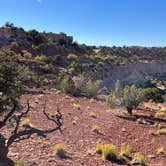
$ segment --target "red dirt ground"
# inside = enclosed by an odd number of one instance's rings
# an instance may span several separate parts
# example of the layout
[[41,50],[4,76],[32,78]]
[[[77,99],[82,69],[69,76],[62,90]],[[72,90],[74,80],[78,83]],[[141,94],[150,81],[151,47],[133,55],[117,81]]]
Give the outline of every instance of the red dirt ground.
[[[151,135],[152,132],[156,131],[157,127],[155,125],[139,124],[135,121],[118,117],[117,115],[121,115],[124,117],[131,117],[122,113],[122,110],[110,110],[105,103],[98,101],[94,103],[89,100],[90,99],[73,97],[63,94],[57,94],[53,89],[42,94],[30,95],[32,94],[25,95],[22,100],[24,101],[28,98],[30,98],[30,103],[33,108],[28,117],[33,125],[40,128],[47,128],[52,126],[53,124],[46,119],[42,112],[44,101],[47,100],[47,110],[52,114],[55,112],[57,103],[61,103],[62,110],[61,111],[64,119],[62,128],[63,134],[57,131],[50,134],[45,138],[36,136],[35,134],[30,138],[13,144],[10,149],[9,158],[15,161],[35,161],[40,166],[112,166],[121,165],[117,163],[111,163],[111,161],[104,161],[100,155],[94,153],[96,142],[100,141],[102,143],[114,143],[118,148],[118,152],[122,143],[126,143],[130,145],[132,153],[139,152],[145,155],[146,164],[152,166],[166,166],[166,157],[157,154],[157,149],[166,147],[166,135],[157,136]],[[67,153],[69,157],[66,159],[61,159],[53,155],[54,146],[59,143],[65,143],[67,147]],[[150,115],[150,111],[144,110],[139,110],[134,114],[141,115]],[[99,125],[101,134],[93,132],[92,129],[92,125]],[[73,107],[72,103],[79,103],[81,107],[80,110]],[[10,130],[4,129],[0,132],[8,136]],[[155,122],[166,126],[166,116],[164,122],[160,122],[158,118]],[[96,114],[96,118],[90,117],[90,112],[94,112]],[[148,155],[155,155],[153,159],[149,158]],[[73,122],[75,117],[78,119],[74,125]],[[46,140],[51,146],[45,146]]]

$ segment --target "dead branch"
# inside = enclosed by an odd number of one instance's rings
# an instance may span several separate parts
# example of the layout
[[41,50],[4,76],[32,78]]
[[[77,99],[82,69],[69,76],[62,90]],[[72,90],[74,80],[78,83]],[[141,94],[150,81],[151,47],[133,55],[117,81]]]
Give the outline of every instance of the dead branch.
[[58,130],[62,133],[61,127],[62,125],[63,119],[62,115],[60,111],[59,105],[57,103],[57,113],[55,117],[50,117],[48,113],[46,111],[46,101],[45,101],[43,109],[43,113],[47,118],[48,120],[52,121],[55,125],[55,127],[48,129],[44,130],[40,129],[38,129],[29,125],[25,125],[23,130],[19,131],[19,127],[21,119],[29,113],[30,109],[29,99],[27,102],[27,110],[19,115],[15,117],[16,125],[14,130],[12,134],[8,140],[7,143],[7,147],[8,147],[14,142],[18,142],[18,141],[30,138],[30,137],[32,134],[43,135],[51,133],[57,130]]

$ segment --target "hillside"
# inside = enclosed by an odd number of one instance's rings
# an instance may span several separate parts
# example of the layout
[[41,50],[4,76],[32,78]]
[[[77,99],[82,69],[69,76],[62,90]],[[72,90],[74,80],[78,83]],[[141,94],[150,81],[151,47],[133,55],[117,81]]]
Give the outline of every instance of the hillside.
[[[97,101],[92,102],[89,99],[72,97],[65,94],[59,94],[55,89],[48,91],[43,91],[44,93],[26,95],[21,98],[25,102],[27,98],[30,98],[30,102],[33,110],[26,118],[30,119],[31,124],[36,127],[47,128],[53,126],[42,113],[44,102],[46,99],[47,103],[46,109],[49,110],[49,114],[54,115],[56,112],[56,104],[60,102],[60,106],[63,117],[62,134],[58,131],[45,136],[38,136],[34,134],[29,138],[15,143],[11,146],[9,154],[10,159],[17,161],[28,161],[33,165],[35,163],[40,166],[78,166],[82,165],[89,166],[95,166],[124,165],[128,165],[123,161],[116,161],[112,163],[109,161],[104,161],[100,155],[95,153],[96,144],[100,142],[101,144],[112,143],[116,145],[118,153],[120,153],[120,148],[121,144],[125,143],[129,145],[131,149],[131,154],[138,152],[141,152],[145,157],[146,164],[150,166],[156,166],[158,165],[163,166],[166,161],[165,152],[161,150],[166,147],[165,135],[157,136],[151,134],[157,130],[157,124],[160,124],[160,126],[165,127],[165,121],[166,115],[162,118],[157,118],[151,119],[150,114],[154,113],[160,109],[166,107],[166,105],[151,103],[143,105],[135,112],[133,117],[128,117],[124,110],[112,110],[104,103]],[[66,159],[62,159],[55,157],[53,153],[55,145],[59,143],[64,143],[66,146],[67,155]],[[8,129],[5,128],[1,131],[4,135],[8,135],[12,129],[8,127]],[[94,126],[98,126],[99,133],[92,130]],[[78,103],[80,106],[80,110],[73,105]],[[141,118],[143,122],[139,124],[137,119]],[[132,163],[129,159],[126,163]]]
[[112,165],[116,166],[121,165],[132,166],[136,165],[145,166],[165,166],[166,160],[166,81],[166,47],[152,47],[150,48],[134,46],[130,47],[107,47],[103,46],[99,47],[76,43],[71,35],[69,36],[64,33],[57,34],[48,32],[39,32],[35,30],[26,31],[22,28],[15,27],[13,24],[8,23],[0,29],[0,166],[107,166]]
[[[18,59],[19,63],[27,65],[33,71],[38,74],[48,76],[48,80],[54,80],[56,76],[67,74],[74,76],[84,75],[86,78],[90,77],[96,80],[98,79],[103,80],[103,87],[112,88],[114,85],[117,79],[121,80],[123,86],[125,84],[137,83],[143,85],[145,85],[147,81],[145,77],[149,76],[154,79],[165,80],[166,75],[165,71],[166,53],[166,47],[143,47],[133,46],[115,47],[117,46],[110,47],[102,46],[98,47],[94,46],[90,46],[83,44],[79,44],[75,42],[72,36],[68,36],[64,33],[57,34],[49,32],[40,32],[33,30],[26,31],[22,28],[15,27],[13,24],[7,23],[5,26],[0,28],[0,43],[1,49],[6,48],[12,50],[19,57]],[[126,78],[126,74],[131,76]],[[121,71],[124,69],[123,74]],[[135,68],[135,70],[131,69]]]

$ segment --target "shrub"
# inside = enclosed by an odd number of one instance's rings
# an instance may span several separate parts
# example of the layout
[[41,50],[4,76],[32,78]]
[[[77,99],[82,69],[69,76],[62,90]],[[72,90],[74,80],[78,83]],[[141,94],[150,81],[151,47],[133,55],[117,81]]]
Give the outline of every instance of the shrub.
[[155,134],[160,135],[166,135],[166,128],[162,128],[162,129],[157,130]]
[[145,159],[144,155],[139,152],[138,152],[134,154],[134,160],[138,162],[139,164],[144,165],[145,165]]
[[63,92],[68,93],[74,95],[76,92],[75,86],[74,82],[70,76],[65,75],[62,79],[60,83],[60,88]]
[[19,44],[16,42],[12,42],[11,45],[12,48],[19,48]]
[[74,54],[70,54],[67,56],[67,60],[71,63],[74,62],[78,62],[78,56]]
[[73,107],[79,110],[81,109],[81,108],[80,104],[75,104],[74,102]]
[[54,154],[61,158],[65,158],[66,156],[66,148],[65,144],[61,143],[56,145],[55,146],[53,152]]
[[31,59],[32,58],[32,54],[26,50],[22,50],[23,56],[26,58]]
[[114,93],[116,99],[121,100],[122,94],[120,82],[118,79],[115,84],[115,88]]
[[93,80],[89,80],[86,87],[86,93],[87,97],[94,97],[95,98],[96,97],[99,90],[99,87],[101,83],[102,82],[98,80],[94,82],[91,81]]
[[143,88],[144,97],[146,101],[149,101],[150,100],[154,102],[163,102],[164,101],[164,97],[162,96],[157,88],[145,88],[144,90]]
[[120,150],[120,156],[123,157],[130,157],[130,149],[129,145],[123,144],[122,143]]
[[76,91],[77,89],[77,94],[80,95],[85,95],[86,89],[86,85],[87,81],[83,75],[79,75],[81,76],[74,77],[73,80],[75,85]]
[[92,127],[92,131],[96,133],[100,133],[100,127],[97,125],[93,125]]
[[50,147],[51,145],[52,144],[48,141],[44,141],[43,144],[44,147]]
[[52,55],[54,56],[50,56],[46,57],[46,61],[44,62],[49,63],[50,63],[54,65],[59,65],[62,61],[62,56],[58,55]]
[[30,119],[25,119],[21,122],[21,126],[32,126],[31,121],[30,123]]
[[41,56],[36,56],[34,60],[37,61],[45,62],[46,60],[46,56],[44,55],[39,55]]
[[137,88],[137,86],[136,85],[132,85],[130,86],[125,86],[123,93],[123,100],[125,107],[126,107],[129,114],[132,114],[132,110],[135,108],[143,101],[144,97],[143,92],[141,88]]
[[106,101],[107,105],[111,108],[114,108],[116,104],[116,99],[114,94],[111,94],[107,96]]
[[102,154],[103,145],[101,143],[97,143],[96,146],[96,151],[98,154]]
[[96,114],[94,112],[90,112],[89,116],[93,118],[96,118]]
[[156,118],[160,117],[164,117],[165,115],[165,113],[161,111],[157,111],[159,112],[156,112],[155,116]]
[[112,144],[105,144],[104,146],[103,144],[102,153],[103,159],[109,160],[116,159],[117,155],[116,154],[116,146]]

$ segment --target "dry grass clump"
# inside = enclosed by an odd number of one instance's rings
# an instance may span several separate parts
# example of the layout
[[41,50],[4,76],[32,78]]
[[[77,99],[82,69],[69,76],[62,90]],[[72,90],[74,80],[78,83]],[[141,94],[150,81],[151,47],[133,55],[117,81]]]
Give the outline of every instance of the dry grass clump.
[[155,134],[160,135],[166,135],[166,128],[162,128],[162,129],[157,130]]
[[31,126],[32,127],[33,126],[30,121],[30,119],[26,118],[28,119],[23,119],[21,122],[21,126]]
[[143,166],[145,165],[145,159],[144,155],[139,152],[138,152],[134,154],[134,159],[132,159],[136,162],[134,163],[137,163]]
[[125,158],[129,158],[131,154],[131,151],[129,145],[123,144],[121,144],[120,153],[120,157]]
[[96,118],[96,114],[94,112],[90,112],[89,115],[90,117],[95,118]]
[[165,113],[161,111],[157,111],[159,112],[156,112],[155,117],[158,118],[166,116],[165,115]]
[[96,148],[96,152],[99,154],[101,154],[104,160],[113,160],[117,158],[117,150],[115,145],[111,144],[106,144],[102,145],[101,143],[97,143]]
[[96,133],[100,133],[100,127],[97,125],[93,125],[92,127],[92,131]]
[[52,144],[48,141],[44,141],[43,144],[44,147],[50,147],[51,145]]
[[116,159],[117,155],[116,154],[116,146],[112,144],[106,144],[104,145],[103,146],[102,151],[102,155],[103,159],[107,160]]
[[103,145],[101,143],[97,143],[96,146],[96,151],[98,154],[102,154]]
[[53,152],[54,154],[61,158],[66,158],[66,148],[65,144],[61,143],[56,145],[55,146]]
[[81,108],[80,104],[78,104],[74,103],[73,106],[73,108],[80,110]]

